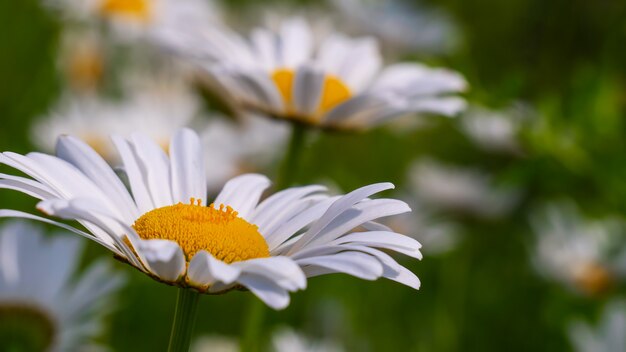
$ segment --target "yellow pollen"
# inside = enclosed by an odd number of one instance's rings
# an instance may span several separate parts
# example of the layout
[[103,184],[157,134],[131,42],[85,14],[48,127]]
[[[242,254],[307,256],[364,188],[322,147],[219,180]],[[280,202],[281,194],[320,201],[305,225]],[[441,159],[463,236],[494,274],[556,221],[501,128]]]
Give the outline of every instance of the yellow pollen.
[[201,201],[191,198],[190,204],[180,203],[155,209],[144,214],[134,222],[133,227],[141,239],[163,239],[175,241],[179,244],[186,256],[188,262],[198,251],[205,250],[218,259],[227,263],[269,256],[269,250],[266,241],[258,231],[258,227],[238,217],[238,213],[229,206],[220,205],[219,209],[215,209],[212,203],[209,207],[201,206]]
[[103,15],[108,16],[128,16],[142,21],[146,21],[150,19],[151,6],[150,5],[150,0],[104,0],[100,9]]
[[[327,112],[333,108],[349,99],[352,95],[349,87],[337,77],[332,75],[326,75],[322,86],[322,90],[318,107],[313,118],[318,117]],[[271,77],[283,98],[289,114],[292,114],[293,108],[293,89],[295,74],[293,70],[287,69],[278,69],[273,72]]]

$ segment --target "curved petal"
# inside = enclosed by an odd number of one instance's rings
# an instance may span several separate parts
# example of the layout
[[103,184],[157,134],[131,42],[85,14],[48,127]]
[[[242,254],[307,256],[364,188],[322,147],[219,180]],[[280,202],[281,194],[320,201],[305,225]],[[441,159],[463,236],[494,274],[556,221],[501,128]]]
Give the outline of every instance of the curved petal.
[[211,285],[216,282],[220,282],[228,285],[234,282],[239,277],[241,270],[237,267],[225,263],[215,258],[209,253],[205,251],[200,251],[194,255],[189,265],[187,276],[192,285],[200,287],[208,285]]
[[304,268],[302,268],[307,277],[315,276],[318,272],[315,268],[322,268],[324,273],[336,272],[339,273],[345,273],[366,280],[375,280],[383,275],[383,267],[379,260],[370,255],[357,252],[342,252],[337,254],[302,258],[295,261]]
[[227,182],[217,197],[214,202],[214,206],[218,208],[220,204],[230,206],[238,213],[241,218],[248,220],[259,201],[264,190],[270,186],[270,182],[268,178],[259,174],[245,174],[234,178]]
[[269,306],[274,309],[278,310],[286,308],[289,304],[290,300],[288,292],[277,284],[274,281],[263,276],[250,274],[245,274],[240,277],[238,281],[252,292],[256,296]]
[[166,240],[155,239],[153,240],[139,240],[137,243],[138,248],[136,248],[138,252],[140,251],[144,257],[151,272],[161,279],[168,282],[176,282],[185,274],[186,268],[186,263],[184,255],[178,244],[172,241]]
[[287,257],[271,257],[267,258],[260,258],[237,262],[230,265],[241,269],[242,273],[259,275],[271,280],[281,287],[289,291],[294,291],[306,288],[306,278],[298,265],[291,259]]
[[207,189],[206,170],[202,153],[202,145],[196,133],[188,129],[180,129],[173,138],[170,147],[170,163],[172,179],[172,195],[174,203],[180,202],[185,203],[189,202],[190,198],[201,199],[206,205]]
[[324,228],[319,231],[315,238],[312,238],[309,244],[318,244],[331,241],[341,236],[347,232],[359,226],[364,223],[383,217],[405,213],[411,211],[410,207],[403,201],[392,199],[377,199],[373,200],[369,200],[356,204],[350,209],[343,212]]
[[120,214],[130,221],[136,219],[139,215],[137,207],[127,190],[121,181],[102,157],[86,144],[75,137],[69,136],[62,136],[57,139],[56,152],[57,156],[73,165],[91,180],[95,184],[100,188],[106,191],[106,195],[111,198],[116,206],[122,208]]
[[338,199],[329,207],[321,218],[315,222],[312,226],[298,242],[291,249],[290,254],[298,250],[315,238],[321,230],[322,230],[336,218],[355,204],[360,201],[376,193],[389,189],[393,189],[394,185],[390,183],[379,183],[362,187],[347,194]]

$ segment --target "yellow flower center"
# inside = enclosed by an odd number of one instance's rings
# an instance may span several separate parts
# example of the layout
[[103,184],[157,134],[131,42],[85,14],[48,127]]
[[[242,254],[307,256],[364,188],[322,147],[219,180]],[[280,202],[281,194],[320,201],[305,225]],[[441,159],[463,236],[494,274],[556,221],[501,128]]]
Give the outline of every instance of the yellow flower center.
[[213,204],[207,207],[201,205],[200,199],[195,205],[193,197],[190,204],[180,203],[155,209],[144,214],[134,222],[133,227],[141,239],[163,239],[177,242],[185,254],[188,261],[199,251],[204,250],[223,262],[230,263],[244,260],[269,256],[269,248],[264,238],[258,231],[258,227],[237,216],[239,214],[229,206],[220,205],[219,209],[214,208]]
[[[341,103],[345,102],[352,96],[350,89],[342,80],[335,76],[331,75],[326,75],[322,87],[322,91],[319,104],[314,116],[308,116],[309,119],[318,120],[322,115]],[[293,95],[292,93],[295,75],[294,71],[289,69],[277,69],[272,74],[272,79],[282,96],[287,107],[288,114],[293,115],[298,115],[294,112],[293,101]]]
[[105,16],[112,16],[110,17],[120,16],[131,17],[141,21],[146,21],[150,19],[151,11],[150,0],[104,0],[100,7],[101,13]]

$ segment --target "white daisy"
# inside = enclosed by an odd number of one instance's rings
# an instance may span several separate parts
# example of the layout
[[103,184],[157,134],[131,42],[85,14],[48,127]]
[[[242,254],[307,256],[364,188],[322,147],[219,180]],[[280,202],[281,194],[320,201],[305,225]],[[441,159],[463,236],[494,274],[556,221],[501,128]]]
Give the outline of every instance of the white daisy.
[[487,151],[494,152],[501,152],[515,154],[520,154],[522,150],[518,136],[521,124],[523,120],[528,118],[530,114],[529,108],[519,105],[500,111],[495,111],[477,106],[470,107],[460,120],[463,132],[475,143],[480,147]]
[[272,333],[272,347],[271,351],[278,352],[340,352],[345,350],[340,345],[333,341],[324,339],[319,339],[319,340],[308,338],[308,337],[289,328],[281,328]]
[[[271,307],[278,309],[288,306],[290,292],[306,288],[306,277],[341,272],[369,280],[385,277],[418,289],[419,279],[380,249],[392,250],[416,258],[421,258],[418,242],[372,221],[379,218],[411,211],[406,203],[391,199],[368,199],[371,195],[392,188],[393,184],[383,183],[363,187],[344,196],[328,197],[321,186],[309,186],[287,189],[259,202],[263,192],[271,184],[266,177],[254,174],[243,175],[230,180],[211,204],[206,201],[206,179],[200,140],[192,130],[182,129],[173,137],[169,149],[170,157],[155,143],[142,134],[134,134],[128,139],[114,135],[113,140],[120,154],[131,191],[127,191],[124,185],[102,158],[85,143],[69,135],[58,139],[56,156],[37,153],[21,155],[7,151],[1,155],[0,162],[21,171],[33,179],[10,175],[0,175],[0,187],[14,189],[40,199],[37,208],[48,215],[76,220],[86,228],[87,232],[35,215],[9,210],[0,211],[1,217],[23,217],[53,223],[99,243],[120,258],[158,281],[203,292],[215,294],[242,287],[247,288]],[[357,227],[363,228],[361,232],[349,233]]]
[[102,332],[104,315],[111,310],[113,293],[119,289],[124,280],[120,275],[113,273],[107,262],[95,262],[80,277],[72,278],[79,265],[82,250],[78,239],[59,236],[46,238],[40,228],[14,220],[0,227],[0,344],[9,350],[22,351],[74,351],[96,345],[93,339]]
[[626,334],[623,333],[626,331],[626,303],[623,299],[610,301],[606,306],[597,327],[594,327],[582,321],[577,321],[571,324],[569,331],[570,339],[576,352],[619,352],[626,351]]
[[133,131],[141,130],[164,147],[167,147],[172,132],[182,127],[188,126],[198,113],[200,106],[199,101],[182,82],[162,81],[135,85],[130,91],[129,97],[121,100],[116,100],[90,95],[70,96],[63,97],[49,115],[41,117],[32,127],[31,136],[33,143],[43,150],[50,152],[54,150],[57,137],[66,134],[78,136],[99,152],[108,161],[116,161],[117,153],[108,136],[112,134],[130,135]]
[[237,105],[250,110],[261,112],[280,118],[291,119],[326,128],[349,129],[362,129],[380,124],[396,117],[414,113],[432,113],[453,116],[465,107],[464,99],[452,95],[466,89],[466,82],[460,74],[444,69],[433,69],[417,63],[402,63],[383,67],[377,41],[372,38],[349,38],[336,32],[324,38],[314,38],[308,23],[299,17],[283,22],[279,31],[260,28],[253,30],[248,40],[228,30],[197,33],[187,32],[184,38],[162,44],[202,63],[216,90]]
[[400,197],[408,202],[413,211],[410,213],[402,214],[389,219],[383,222],[396,232],[406,233],[417,240],[422,244],[422,252],[426,255],[439,255],[451,251],[456,248],[461,239],[459,226],[438,216],[429,208],[415,199],[415,197]]
[[419,52],[421,54],[439,54],[449,52],[457,46],[459,39],[459,33],[451,19],[445,12],[421,6],[415,6],[415,2],[411,3],[401,0],[335,0],[331,2],[340,12],[347,28],[351,28],[353,31],[363,33],[377,37],[385,47],[386,51],[391,51],[397,54],[402,54]]
[[443,164],[434,160],[427,159],[417,161],[412,165],[409,176],[412,188],[422,202],[436,208],[464,213],[487,218],[502,216],[511,210],[515,205],[519,197],[519,191],[511,188],[500,188],[494,186],[490,176],[478,170]]
[[112,25],[116,39],[123,39],[149,38],[170,27],[188,26],[186,27],[201,26],[206,27],[209,22],[218,22],[218,10],[213,2],[204,0],[41,0],[48,6],[64,14],[71,19],[83,22],[98,24],[103,21]]
[[536,235],[536,246],[533,257],[533,263],[537,271],[545,277],[558,282],[575,291],[589,295],[594,295],[603,293],[611,286],[616,278],[626,275],[626,251],[620,249],[623,242],[624,228],[621,223],[613,219],[598,220],[594,221],[583,219],[574,204],[565,203],[557,205],[551,205],[534,215],[531,222],[532,227]]

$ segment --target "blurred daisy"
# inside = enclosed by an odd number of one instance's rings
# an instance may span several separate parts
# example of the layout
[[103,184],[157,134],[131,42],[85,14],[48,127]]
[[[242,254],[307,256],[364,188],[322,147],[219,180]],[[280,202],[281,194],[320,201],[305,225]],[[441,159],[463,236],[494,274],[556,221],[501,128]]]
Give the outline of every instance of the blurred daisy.
[[104,21],[112,25],[117,39],[134,39],[140,37],[149,37],[158,34],[161,30],[165,30],[171,26],[178,27],[185,26],[190,27],[198,25],[206,27],[208,23],[217,22],[219,17],[215,16],[218,11],[213,2],[204,0],[42,0],[46,5],[63,13],[70,18],[78,21],[97,24]]
[[480,147],[488,151],[518,154],[522,151],[519,142],[518,135],[521,122],[528,116],[529,110],[521,106],[516,106],[500,111],[495,111],[473,105],[460,119],[462,129],[469,138]]
[[349,38],[336,32],[324,38],[314,38],[308,22],[296,17],[283,22],[278,31],[261,28],[254,29],[248,40],[230,31],[217,31],[193,38],[193,33],[187,39],[165,44],[189,57],[200,61],[211,79],[214,89],[235,105],[283,119],[288,119],[325,128],[346,129],[363,129],[381,124],[396,117],[417,113],[431,113],[453,116],[465,107],[464,99],[453,95],[466,89],[466,81],[457,73],[443,69],[433,69],[417,63],[400,63],[383,68],[377,41],[371,38]]
[[[9,210],[0,211],[1,217],[22,217],[53,223],[94,241],[108,249],[116,256],[158,281],[211,294],[223,293],[232,289],[246,287],[272,308],[280,309],[289,305],[289,292],[306,288],[306,277],[339,272],[370,280],[384,277],[418,289],[419,279],[380,249],[386,249],[420,259],[420,243],[373,221],[379,218],[411,211],[406,203],[391,199],[368,199],[372,195],[394,187],[388,183],[368,185],[344,196],[328,197],[321,186],[304,186],[281,191],[260,202],[261,195],[270,184],[266,177],[255,174],[242,175],[229,181],[211,204],[206,201],[207,189],[201,142],[194,132],[184,128],[174,135],[169,148],[170,157],[155,143],[144,135],[134,134],[128,139],[114,135],[113,140],[120,154],[130,187],[130,193],[103,159],[85,143],[74,137],[64,136],[59,138],[55,156],[38,153],[24,155],[8,152],[2,154],[0,162],[23,172],[31,178],[0,174],[0,187],[15,189],[41,200],[36,207],[46,214],[80,222],[88,232],[31,214]],[[363,228],[361,232],[349,233],[357,227]]]
[[94,338],[102,333],[104,315],[111,310],[113,293],[118,290],[124,281],[120,275],[114,274],[107,263],[99,262],[93,264],[74,281],[71,276],[77,271],[82,250],[78,239],[58,236],[46,239],[40,228],[14,220],[0,227],[0,343],[5,351],[75,351],[90,347],[95,348]]
[[413,210],[411,213],[402,214],[388,219],[384,223],[396,232],[401,233],[405,233],[417,240],[422,244],[422,252],[426,255],[436,255],[448,252],[456,248],[460,240],[460,228],[455,224],[435,215],[430,209],[423,204],[421,204],[412,197],[407,197],[407,202]]
[[233,121],[218,117],[212,118],[200,132],[207,168],[208,190],[211,192],[218,191],[227,180],[237,175],[248,172],[256,172],[264,170],[269,165],[277,161],[276,157],[281,155],[282,148],[285,147],[289,133],[288,126],[283,123],[255,116],[247,115],[237,121]]
[[443,164],[433,160],[419,160],[412,165],[409,176],[412,188],[420,200],[427,205],[442,209],[460,212],[488,218],[498,217],[510,211],[515,205],[519,197],[519,192],[513,189],[497,188],[493,186],[491,178],[481,171]]
[[531,224],[536,236],[536,246],[533,258],[533,262],[538,272],[547,278],[557,281],[578,292],[589,295],[601,294],[609,288],[617,277],[626,274],[626,251],[620,249],[623,242],[623,226],[615,220],[591,221],[583,219],[573,204],[566,203],[557,205],[551,205],[533,216]]
[[115,100],[94,96],[68,96],[62,99],[48,116],[41,117],[33,126],[31,132],[31,139],[34,144],[45,151],[53,151],[58,136],[67,134],[78,136],[101,154],[107,161],[115,161],[117,156],[116,150],[108,137],[113,134],[129,135],[135,131],[141,130],[164,147],[167,147],[172,131],[189,125],[200,109],[199,99],[181,83],[166,82],[162,81],[148,84],[138,84],[132,89],[129,97],[122,100]]
[[236,339],[225,336],[215,335],[208,335],[197,338],[193,343],[190,349],[191,352],[240,352],[239,345]]
[[401,0],[333,0],[332,4],[340,11],[344,23],[355,32],[363,33],[377,37],[385,47],[385,52],[391,51],[397,54],[409,54],[414,53],[425,54],[439,54],[449,52],[458,44],[459,34],[452,20],[443,12],[421,6],[416,6],[412,3]]
[[283,328],[276,331],[272,334],[272,347],[271,351],[278,352],[340,352],[345,350],[338,344],[328,340],[313,340],[289,328]]
[[626,331],[626,303],[622,300],[613,300],[608,303],[605,308],[598,326],[594,328],[585,322],[579,321],[574,322],[570,327],[569,331],[570,339],[576,352],[619,352],[626,351],[626,336],[623,331]]
[[80,30],[82,31],[68,31],[64,33],[62,37],[59,64],[66,80],[72,89],[79,92],[93,92],[100,85],[103,78],[104,70],[105,66],[104,51],[101,39],[94,31]]

